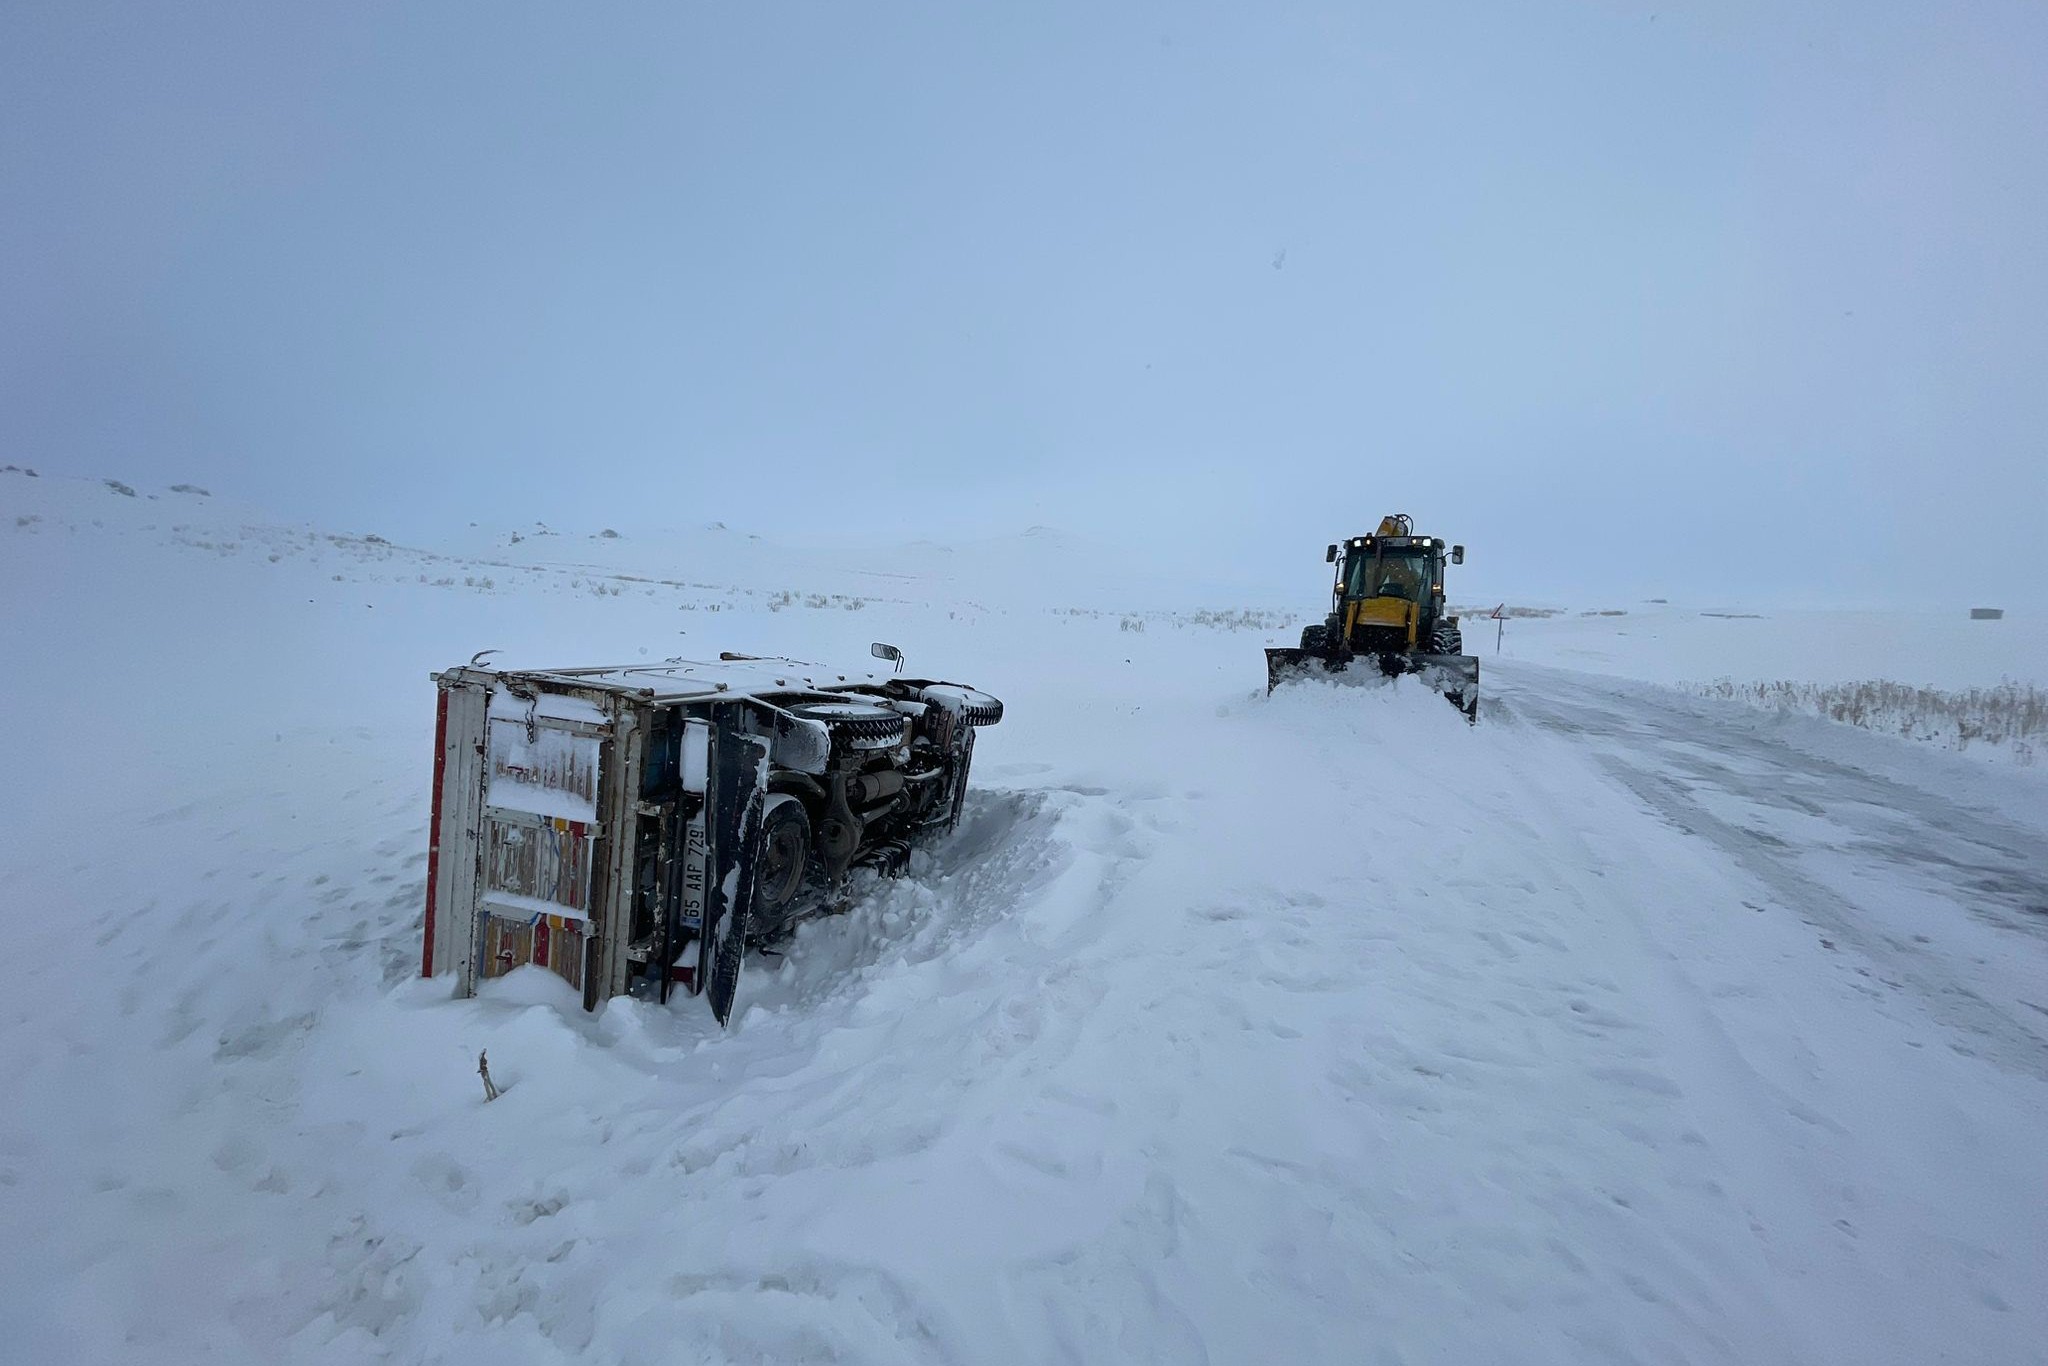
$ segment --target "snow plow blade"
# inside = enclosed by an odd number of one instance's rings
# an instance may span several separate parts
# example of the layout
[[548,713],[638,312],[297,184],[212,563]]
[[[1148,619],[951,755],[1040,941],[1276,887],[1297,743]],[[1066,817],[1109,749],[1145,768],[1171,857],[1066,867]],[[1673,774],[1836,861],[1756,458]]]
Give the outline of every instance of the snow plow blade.
[[1465,715],[1468,721],[1476,723],[1479,701],[1479,659],[1472,655],[1434,655],[1427,654],[1410,657],[1410,671],[1419,675],[1426,685],[1444,696]]
[[1283,684],[1310,678],[1326,678],[1336,681],[1374,682],[1403,674],[1415,674],[1427,686],[1443,695],[1471,721],[1476,722],[1479,696],[1479,662],[1477,656],[1438,654],[1368,656],[1330,658],[1299,648],[1270,647],[1266,650],[1269,694]]
[[1312,677],[1324,677],[1343,670],[1341,663],[1334,666],[1320,656],[1298,648],[1270,647],[1266,649],[1269,695],[1282,684]]

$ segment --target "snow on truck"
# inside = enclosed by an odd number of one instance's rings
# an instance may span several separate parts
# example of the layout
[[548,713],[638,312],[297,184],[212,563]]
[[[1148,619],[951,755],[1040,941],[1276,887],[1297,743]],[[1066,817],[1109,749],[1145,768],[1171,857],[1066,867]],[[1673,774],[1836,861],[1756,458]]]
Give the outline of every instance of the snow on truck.
[[[718,661],[504,672],[478,662],[437,673],[438,703],[422,972],[455,977],[463,992],[525,964],[547,968],[581,991],[586,1009],[614,995],[643,992],[666,1002],[673,985],[706,997],[721,1025],[729,1018],[746,949],[785,934],[802,917],[839,905],[849,869],[901,870],[915,842],[958,821],[978,729],[1001,720],[999,700],[965,685],[876,673],[839,674],[797,661],[725,654]],[[901,669],[902,652],[878,643],[873,654]]]

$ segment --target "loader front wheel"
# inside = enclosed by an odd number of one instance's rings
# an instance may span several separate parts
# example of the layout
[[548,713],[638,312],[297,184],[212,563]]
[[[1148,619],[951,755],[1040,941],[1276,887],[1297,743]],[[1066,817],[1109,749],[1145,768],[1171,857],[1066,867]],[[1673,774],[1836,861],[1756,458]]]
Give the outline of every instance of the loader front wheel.
[[1463,655],[1462,631],[1456,627],[1445,627],[1439,626],[1431,633],[1430,644],[1430,653],[1449,655]]
[[1305,652],[1321,657],[1327,657],[1329,653],[1330,631],[1327,624],[1313,624],[1302,628],[1300,648]]

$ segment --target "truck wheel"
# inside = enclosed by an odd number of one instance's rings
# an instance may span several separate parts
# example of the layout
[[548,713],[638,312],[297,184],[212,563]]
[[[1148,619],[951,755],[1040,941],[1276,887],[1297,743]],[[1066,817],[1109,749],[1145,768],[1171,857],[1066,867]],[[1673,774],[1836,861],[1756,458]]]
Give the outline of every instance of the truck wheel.
[[1004,710],[1002,702],[993,696],[975,689],[951,685],[937,685],[923,688],[922,697],[959,716],[968,724],[977,728],[996,724],[1003,718]]
[[1330,631],[1326,623],[1306,626],[1302,629],[1300,647],[1303,651],[1320,656],[1327,656],[1329,652]]
[[900,713],[874,703],[863,701],[794,702],[785,708],[789,713],[808,720],[824,723],[830,729],[835,744],[851,750],[880,750],[894,748],[904,743],[910,720]]
[[757,865],[754,917],[764,927],[779,927],[806,883],[811,858],[812,830],[808,815],[799,799],[787,794],[774,794],[768,798],[761,823],[759,860]]
[[1463,654],[1461,629],[1454,627],[1438,627],[1432,632],[1430,642],[1430,652],[1437,654],[1459,655]]

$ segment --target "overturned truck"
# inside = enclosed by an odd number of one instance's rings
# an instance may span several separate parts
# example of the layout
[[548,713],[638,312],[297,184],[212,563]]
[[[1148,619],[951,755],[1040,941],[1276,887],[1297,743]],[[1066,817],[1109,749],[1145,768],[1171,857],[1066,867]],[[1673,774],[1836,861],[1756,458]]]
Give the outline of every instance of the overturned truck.
[[[721,1024],[731,1015],[746,950],[784,935],[804,916],[839,907],[852,868],[901,869],[915,842],[958,821],[978,728],[1000,721],[1003,704],[986,693],[953,683],[878,673],[839,674],[802,662],[727,654],[714,661],[506,672],[475,662],[434,675],[439,692],[422,972],[455,978],[462,992],[526,964],[549,969],[581,991],[586,1009],[612,996],[640,992],[666,1001],[674,987],[705,997]],[[902,668],[901,652],[878,643],[874,655]]]

